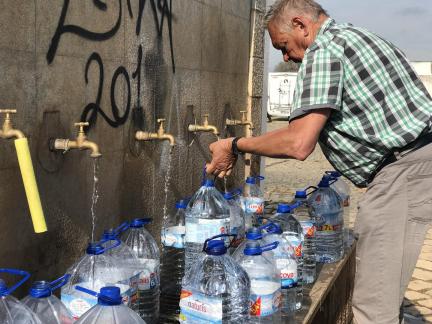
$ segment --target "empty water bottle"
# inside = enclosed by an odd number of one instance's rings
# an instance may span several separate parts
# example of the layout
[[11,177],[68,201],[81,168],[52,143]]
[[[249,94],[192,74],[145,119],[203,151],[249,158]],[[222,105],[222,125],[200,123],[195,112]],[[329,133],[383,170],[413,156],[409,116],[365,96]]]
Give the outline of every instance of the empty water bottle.
[[101,242],[107,242],[108,245],[110,240],[113,244],[117,244],[117,241],[120,241],[120,244],[114,248],[106,250],[105,255],[112,257],[114,259],[115,263],[127,276],[119,282],[130,287],[126,292],[123,292],[123,299],[124,303],[136,311],[138,307],[137,300],[137,289],[139,277],[142,270],[142,266],[135,252],[129,246],[119,239],[120,234],[127,230],[129,227],[127,221],[115,229],[105,230],[103,234]]
[[161,236],[162,249],[161,264],[161,288],[160,311],[160,321],[164,323],[178,323],[180,313],[179,304],[181,289],[181,282],[184,274],[185,252],[185,212],[187,205],[186,200],[182,200],[176,203],[176,213],[173,215],[168,215],[163,222]]
[[295,197],[293,203],[301,203],[298,207],[294,209],[294,217],[299,221],[301,225],[303,230],[302,241],[302,246],[303,264],[302,275],[303,283],[307,284],[315,282],[316,276],[316,254],[315,237],[316,229],[315,220],[311,217],[309,213],[309,209],[307,201],[307,190],[299,190],[295,192]]
[[316,191],[311,194],[308,200],[311,216],[315,219],[317,228],[316,235],[316,252],[317,262],[328,263],[336,262],[342,258],[344,253],[343,234],[343,211],[340,197],[330,186],[331,176],[324,176],[320,182]]
[[24,271],[14,269],[10,269],[0,268],[0,274],[3,273],[11,275],[24,276],[20,281],[10,288],[7,287],[5,281],[2,279],[0,279],[0,323],[5,324],[42,324],[42,323],[38,316],[25,305],[17,299],[10,294],[24,283],[30,276],[30,274]]
[[21,302],[31,309],[40,319],[45,324],[70,324],[75,322],[72,315],[63,303],[56,296],[52,294],[53,291],[65,285],[69,279],[70,275],[65,275],[52,282],[44,281],[39,281],[33,282],[28,295]]
[[275,225],[271,233],[270,233],[264,237],[264,242],[268,243],[276,241],[279,242],[278,246],[274,249],[263,253],[268,259],[272,260],[279,272],[282,298],[281,303],[281,313],[285,320],[293,319],[296,310],[298,309],[297,305],[298,297],[298,284],[299,280],[298,275],[298,258],[295,254],[295,246],[291,245],[290,241],[282,231],[281,227],[279,225]]
[[196,262],[186,274],[183,280],[182,290],[180,304],[181,310],[180,319],[180,323],[194,324],[209,323],[249,323],[250,281],[246,273],[227,253],[227,248],[223,239],[229,235],[219,235],[207,240],[204,244],[204,249],[205,255]]
[[260,176],[253,177],[251,176],[246,179],[246,181],[243,192],[243,206],[245,213],[246,219],[246,223],[250,222],[255,226],[261,225],[264,212],[264,196],[258,184],[259,180],[264,180],[264,177]]
[[140,263],[141,271],[139,274],[138,287],[138,295],[136,307],[135,309],[141,317],[149,324],[157,323],[159,315],[160,276],[160,255],[157,243],[150,233],[143,227],[151,222],[150,218],[143,219],[135,219],[129,223],[129,228],[125,233],[127,237],[123,240],[136,254]]
[[119,288],[114,286],[109,286],[101,288],[99,293],[76,285],[76,289],[82,294],[87,294],[97,299],[97,305],[94,306],[84,314],[82,316],[75,324],[145,324],[146,322],[139,317],[136,313],[124,305],[122,305],[122,299]]
[[280,307],[281,295],[281,285],[279,272],[273,263],[263,256],[262,253],[277,248],[278,242],[273,243],[261,246],[256,242],[251,242],[246,245],[244,252],[244,256],[240,259],[240,265],[247,273],[249,277],[251,285],[250,300],[250,313],[251,317],[249,323],[280,323],[281,319]]
[[[125,302],[129,301],[126,294],[131,287],[122,283],[127,276],[123,268],[119,267],[115,260],[111,257],[104,254],[106,250],[114,248],[121,244],[118,239],[114,245],[111,241],[102,243],[89,243],[84,256],[67,270],[65,274],[70,274],[70,279],[61,289],[61,299],[76,320],[97,303],[97,299],[81,292],[76,290],[74,286],[79,285],[92,290],[98,290],[107,285],[114,285],[120,288],[122,295],[125,296]],[[104,248],[101,244],[110,245]]]
[[228,192],[224,194],[224,195],[230,210],[230,234],[235,235],[235,237],[231,243],[229,250],[231,254],[235,249],[244,241],[245,235],[245,219],[244,212],[241,206],[235,198],[236,196],[236,192]]
[[279,204],[277,210],[276,214],[270,220],[275,223],[280,225],[285,238],[290,244],[293,247],[296,259],[297,265],[297,283],[296,292],[297,290],[296,307],[297,309],[301,309],[302,305],[303,295],[303,258],[302,245],[303,229],[299,221],[294,217],[293,212],[301,203],[296,203],[292,205],[284,204]]
[[214,186],[214,181],[207,179],[204,184],[193,196],[190,201],[186,210],[186,226],[185,249],[185,267],[187,271],[191,265],[195,262],[202,249],[203,244],[207,238],[212,237],[216,235],[229,233],[230,229],[230,209],[223,196]]
[[326,173],[336,180],[336,181],[330,184],[330,188],[336,191],[340,197],[342,201],[343,208],[344,214],[344,229],[343,233],[344,237],[344,243],[345,247],[349,247],[353,242],[353,238],[350,234],[349,230],[350,224],[350,188],[348,184],[343,180],[340,173],[336,171],[327,171]]

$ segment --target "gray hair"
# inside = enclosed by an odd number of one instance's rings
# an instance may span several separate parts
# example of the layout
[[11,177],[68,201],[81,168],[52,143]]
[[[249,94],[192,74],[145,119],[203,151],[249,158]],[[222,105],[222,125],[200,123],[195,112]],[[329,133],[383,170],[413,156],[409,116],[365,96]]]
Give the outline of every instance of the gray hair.
[[322,15],[328,16],[328,13],[322,7],[322,6],[313,0],[276,0],[274,4],[270,6],[270,7],[266,13],[264,19],[266,28],[271,21],[280,20],[287,11],[290,15],[301,14],[308,16],[312,21],[317,22],[321,14]]

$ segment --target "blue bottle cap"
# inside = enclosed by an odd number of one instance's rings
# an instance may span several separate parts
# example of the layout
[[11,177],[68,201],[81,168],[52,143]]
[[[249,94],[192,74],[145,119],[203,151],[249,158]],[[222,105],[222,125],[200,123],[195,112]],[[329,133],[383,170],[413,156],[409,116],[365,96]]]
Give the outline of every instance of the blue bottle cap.
[[108,286],[100,289],[100,293],[98,295],[98,304],[101,305],[106,306],[110,306],[121,305],[122,303],[122,298],[120,294],[120,288],[118,287],[112,286]]
[[35,298],[43,298],[48,297],[52,295],[51,285],[50,282],[44,281],[34,281],[32,285],[29,292],[30,296],[34,297]]
[[235,194],[232,192],[227,192],[223,194],[224,198],[227,200],[231,200],[235,198]]
[[89,243],[87,249],[86,248],[86,253],[90,255],[98,255],[103,254],[104,250],[104,249],[101,244],[96,243],[92,242],[94,243]]
[[307,197],[307,192],[304,190],[297,190],[295,193],[295,198],[302,199],[308,198]]
[[326,174],[332,177],[332,178],[336,178],[336,179],[342,176],[340,172],[336,171],[326,171]]
[[246,234],[246,238],[249,240],[258,240],[262,239],[262,234],[260,229],[255,227],[253,227],[249,229]]
[[204,183],[204,186],[207,187],[213,187],[215,186],[214,181],[215,180],[207,179],[206,180]]
[[277,213],[290,213],[291,211],[291,206],[289,204],[279,203],[277,209]]
[[329,182],[331,181],[329,180],[332,180],[331,176],[327,175],[326,175],[324,176],[323,176],[319,184],[318,185],[319,188],[326,188],[330,186]]
[[247,177],[246,182],[248,184],[256,184],[256,178],[254,177]]
[[186,209],[187,207],[187,202],[184,198],[183,200],[178,201],[175,206],[177,210],[178,209]]
[[227,252],[227,248],[225,245],[225,244],[224,240],[216,239],[218,240],[214,240],[208,241],[205,251],[206,254],[216,256],[223,255]]
[[269,234],[281,234],[283,233],[282,229],[279,224],[273,223],[272,224],[272,225],[266,228],[266,232]]

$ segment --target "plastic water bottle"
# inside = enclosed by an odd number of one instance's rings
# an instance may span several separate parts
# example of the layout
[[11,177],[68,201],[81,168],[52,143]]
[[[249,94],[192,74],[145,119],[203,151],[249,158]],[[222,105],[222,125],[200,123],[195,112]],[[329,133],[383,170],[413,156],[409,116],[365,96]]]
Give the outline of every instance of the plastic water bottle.
[[157,242],[145,228],[144,226],[152,221],[150,218],[145,218],[141,219],[135,219],[130,222],[128,231],[125,231],[126,237],[124,241],[136,254],[141,265],[141,271],[139,275],[138,286],[138,294],[137,305],[135,309],[141,317],[149,324],[157,323],[159,315],[160,280],[160,254]]
[[302,305],[303,295],[303,265],[302,242],[303,229],[299,221],[294,217],[293,213],[294,209],[301,204],[297,203],[293,205],[283,204],[279,204],[277,210],[276,214],[271,218],[271,221],[277,224],[281,227],[283,234],[285,240],[287,240],[294,250],[297,266],[297,282],[296,289],[297,293],[296,302],[296,309],[301,309]]
[[72,315],[66,307],[52,292],[66,284],[69,279],[70,275],[65,275],[52,282],[44,281],[37,281],[32,284],[28,295],[21,302],[31,309],[40,319],[45,324],[71,324],[75,322]]
[[247,244],[244,251],[244,255],[240,260],[240,265],[247,273],[251,282],[250,311],[251,318],[249,323],[280,323],[281,319],[280,305],[281,295],[281,285],[279,272],[273,263],[263,256],[262,253],[276,248],[278,245],[278,241],[267,245],[260,246],[260,243],[252,242]]
[[303,283],[308,284],[313,283],[316,279],[316,248],[315,243],[316,227],[315,220],[310,216],[309,211],[307,199],[307,190],[299,190],[295,192],[295,197],[292,203],[301,203],[298,207],[294,209],[294,216],[300,223],[303,229],[302,242],[303,267],[302,272]]
[[316,252],[317,262],[328,263],[336,262],[342,258],[344,253],[343,234],[343,211],[340,197],[330,186],[331,176],[324,176],[320,182],[316,191],[311,194],[308,200],[311,215],[316,221],[317,230],[316,233]]
[[184,274],[185,252],[185,212],[187,205],[186,200],[182,200],[176,203],[176,208],[177,212],[173,215],[169,215],[163,222],[161,234],[162,251],[161,264],[161,289],[160,312],[160,321],[164,323],[178,323],[180,311],[179,306],[181,287],[181,282]]
[[4,280],[0,279],[0,323],[5,324],[42,324],[42,323],[38,316],[25,305],[17,299],[10,294],[14,291],[24,283],[30,276],[30,274],[24,271],[13,269],[0,268],[0,274],[4,273],[10,275],[24,276],[20,281],[10,288],[8,288]]
[[87,294],[97,299],[97,305],[94,306],[84,314],[82,316],[75,324],[145,324],[146,322],[139,317],[136,313],[124,305],[122,305],[122,299],[119,288],[114,286],[109,286],[101,288],[99,293],[76,285],[76,289],[82,293]]
[[196,262],[189,270],[186,274],[183,280],[182,290],[180,304],[181,310],[180,319],[180,323],[186,323],[190,324],[197,323],[250,323],[249,316],[250,282],[249,278],[245,271],[227,254],[227,249],[225,242],[222,238],[229,235],[219,235],[207,240],[204,244],[204,249],[205,255]]
[[230,210],[230,234],[235,235],[235,237],[231,243],[229,250],[231,254],[235,249],[244,241],[245,235],[245,217],[244,212],[241,206],[235,198],[236,194],[235,192],[228,192],[224,194],[224,198],[225,198]]
[[264,196],[257,182],[264,179],[264,177],[260,176],[253,177],[251,176],[246,179],[246,181],[243,192],[243,207],[245,212],[246,218],[246,223],[251,222],[255,226],[261,225],[263,214],[264,216]]
[[216,235],[229,233],[230,229],[230,209],[223,196],[214,186],[214,181],[207,179],[204,184],[193,196],[190,201],[186,210],[185,266],[186,272],[196,260],[202,250],[202,246],[207,238],[212,237]]
[[283,234],[282,230],[277,224],[272,232],[265,236],[264,241],[266,243],[274,242],[275,241],[279,242],[278,246],[274,249],[263,253],[263,256],[265,256],[273,262],[279,272],[282,298],[281,303],[281,313],[285,320],[294,318],[295,311],[297,310],[298,265],[297,259],[299,258],[295,254],[295,246],[292,246],[289,239],[287,239],[286,234]]
[[135,310],[138,308],[137,300],[138,298],[137,289],[139,277],[142,270],[140,261],[139,261],[136,253],[129,246],[119,239],[120,234],[129,228],[127,221],[115,229],[105,230],[103,234],[101,242],[107,242],[111,241],[114,245],[120,240],[120,244],[114,248],[108,249],[105,253],[105,255],[112,257],[115,263],[126,276],[120,283],[121,283],[130,287],[127,291],[123,293],[123,300],[126,305]]
[[[61,289],[61,299],[76,320],[97,303],[97,299],[86,294],[81,293],[75,289],[76,284],[92,290],[97,290],[107,285],[114,285],[120,288],[122,294],[125,298],[125,302],[128,302],[127,292],[131,287],[123,283],[124,279],[127,275],[122,268],[118,266],[113,258],[104,254],[104,252],[121,244],[118,239],[115,244],[105,242],[89,243],[84,256],[65,272],[70,275],[70,279]],[[102,244],[110,245],[104,248]]]
[[327,171],[326,173],[332,177],[336,181],[330,184],[330,188],[331,188],[337,192],[341,199],[344,213],[344,229],[343,233],[344,237],[344,243],[345,247],[351,247],[354,238],[350,234],[349,230],[350,224],[350,188],[348,184],[343,180],[340,173],[336,171]]
[[236,249],[232,254],[233,259],[238,262],[242,258],[244,254],[244,250],[247,244],[253,242],[260,243],[261,245],[263,237],[265,234],[278,230],[274,228],[274,224],[270,222],[269,222],[264,225],[259,227],[253,227],[248,230],[246,234],[246,240],[243,241]]

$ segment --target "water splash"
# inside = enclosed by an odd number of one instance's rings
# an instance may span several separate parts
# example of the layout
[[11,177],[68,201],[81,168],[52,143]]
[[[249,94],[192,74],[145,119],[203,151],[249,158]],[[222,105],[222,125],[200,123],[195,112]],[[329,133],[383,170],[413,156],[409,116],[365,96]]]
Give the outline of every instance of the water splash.
[[168,216],[167,213],[168,208],[167,207],[168,200],[169,186],[171,178],[171,170],[173,151],[173,147],[170,147],[170,151],[168,157],[168,163],[167,170],[165,175],[164,188],[164,193],[165,195],[164,200],[163,213],[163,217],[164,221],[166,220]]
[[98,190],[98,184],[99,180],[98,176],[99,166],[99,159],[93,159],[93,183],[92,198],[91,213],[92,221],[91,242],[95,241],[94,240],[94,236],[96,220],[96,213],[95,211],[97,202],[99,197]]

